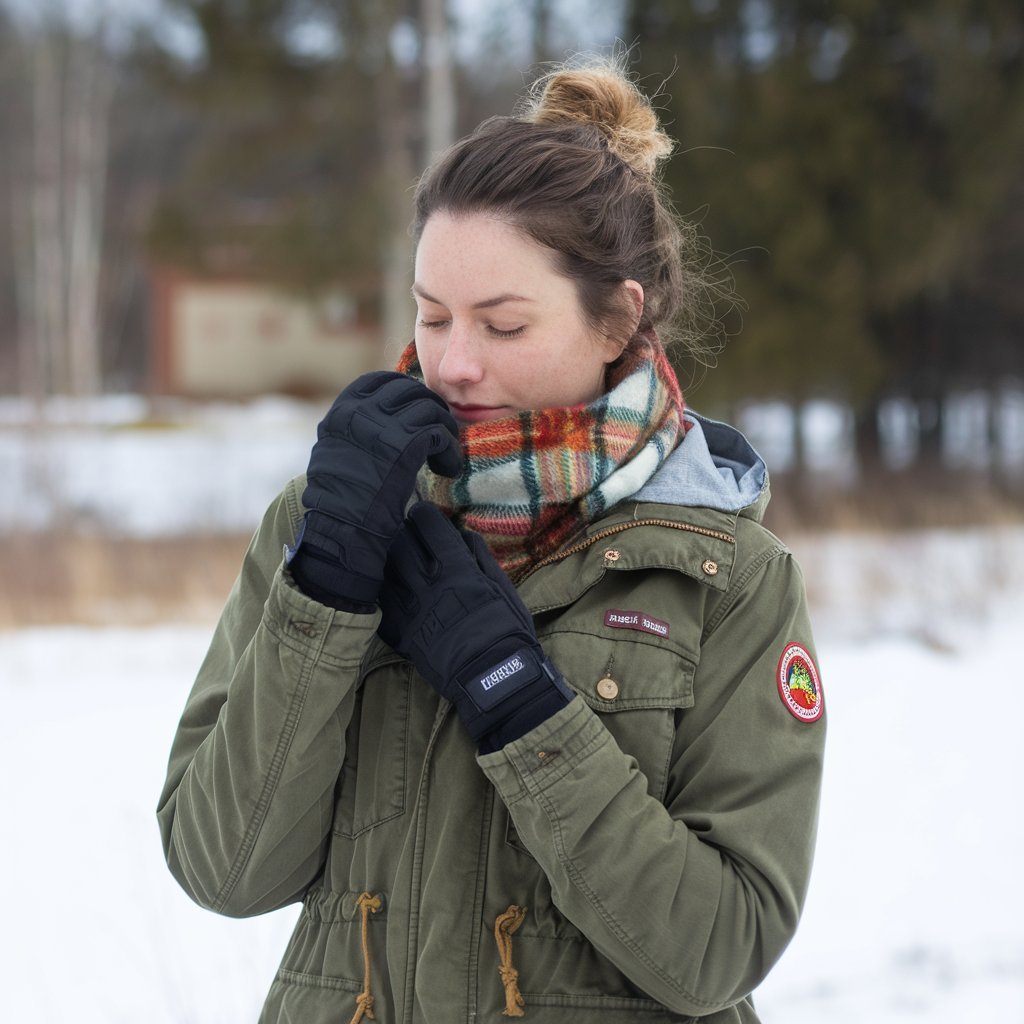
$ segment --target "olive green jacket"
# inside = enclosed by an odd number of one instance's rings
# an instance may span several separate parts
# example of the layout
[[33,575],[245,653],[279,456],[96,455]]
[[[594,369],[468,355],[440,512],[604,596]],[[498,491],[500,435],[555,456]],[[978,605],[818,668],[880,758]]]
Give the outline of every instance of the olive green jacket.
[[787,707],[779,660],[794,642],[814,659],[801,575],[788,550],[757,522],[768,492],[741,513],[628,501],[591,526],[583,540],[535,569],[519,586],[545,650],[579,696],[555,716],[499,752],[478,757],[454,710],[376,636],[377,616],[335,612],[303,596],[283,568],[281,554],[302,520],[298,479],[269,510],[249,549],[178,727],[158,813],[169,868],[194,901],[227,916],[255,915],[302,900],[302,911],[260,1018],[265,1022],[343,1023],[370,1009],[379,1024],[498,1021],[505,1010],[539,1024],[568,1024],[705,1020],[714,1024],[758,1021],[749,996],[781,953],[796,927],[811,867],[825,724]]

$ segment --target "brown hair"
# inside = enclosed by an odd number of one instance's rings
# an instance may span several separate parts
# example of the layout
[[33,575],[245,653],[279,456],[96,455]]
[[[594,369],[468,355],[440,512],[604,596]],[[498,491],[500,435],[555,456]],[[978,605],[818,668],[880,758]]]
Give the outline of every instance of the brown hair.
[[[614,62],[559,68],[535,83],[520,114],[487,119],[472,133],[448,149],[421,177],[415,195],[414,237],[418,242],[428,218],[439,211],[455,216],[487,212],[511,224],[555,254],[555,268],[576,283],[582,310],[590,328],[626,344],[636,331],[653,327],[665,332],[678,322],[683,339],[698,347],[715,317],[706,315],[724,281],[710,282],[705,272],[709,251],[697,227],[678,218],[664,195],[657,173],[658,164],[673,148],[648,100]],[[638,324],[635,307],[620,285],[631,278],[644,288],[644,311]]]

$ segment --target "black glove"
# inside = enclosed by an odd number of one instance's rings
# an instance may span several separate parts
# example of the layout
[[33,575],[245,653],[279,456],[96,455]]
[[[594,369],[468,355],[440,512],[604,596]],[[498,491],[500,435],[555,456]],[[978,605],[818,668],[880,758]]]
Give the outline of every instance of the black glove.
[[403,528],[390,548],[380,600],[382,616],[377,633],[395,650],[409,659],[439,694],[451,701],[482,753],[492,752],[526,733],[569,703],[573,695],[538,643],[530,613],[478,534],[459,532],[435,506],[421,501],[410,509]]
[[363,375],[344,389],[318,427],[318,439],[312,449],[302,501],[308,510],[295,546],[285,555],[294,578],[305,594],[332,607],[355,611],[372,611],[379,595],[388,547],[402,525],[405,507],[413,492],[416,476],[425,461],[435,473],[456,476],[462,463],[457,424],[443,400],[423,384],[397,372],[383,371]]

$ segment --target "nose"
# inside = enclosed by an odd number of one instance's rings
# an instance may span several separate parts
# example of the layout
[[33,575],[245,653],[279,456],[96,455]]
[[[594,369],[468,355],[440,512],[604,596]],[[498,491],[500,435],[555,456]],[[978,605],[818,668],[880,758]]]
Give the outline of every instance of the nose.
[[483,367],[469,328],[453,322],[448,332],[444,351],[438,366],[438,376],[444,384],[454,387],[478,383],[483,377]]

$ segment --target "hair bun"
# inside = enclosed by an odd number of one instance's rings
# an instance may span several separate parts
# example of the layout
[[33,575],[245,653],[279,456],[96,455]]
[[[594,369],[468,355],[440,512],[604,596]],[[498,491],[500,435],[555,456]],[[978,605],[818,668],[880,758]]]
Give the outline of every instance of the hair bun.
[[609,63],[557,70],[539,79],[532,87],[525,119],[540,124],[571,122],[595,126],[606,138],[609,150],[638,170],[650,175],[655,173],[658,161],[668,156],[674,148],[671,139],[659,126],[657,116],[648,100],[617,66]]

